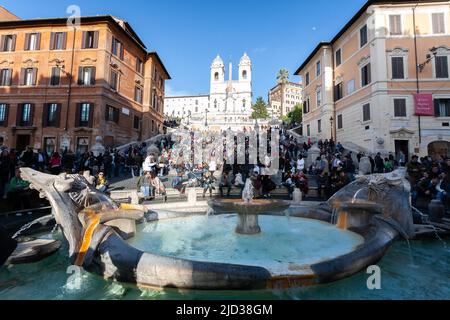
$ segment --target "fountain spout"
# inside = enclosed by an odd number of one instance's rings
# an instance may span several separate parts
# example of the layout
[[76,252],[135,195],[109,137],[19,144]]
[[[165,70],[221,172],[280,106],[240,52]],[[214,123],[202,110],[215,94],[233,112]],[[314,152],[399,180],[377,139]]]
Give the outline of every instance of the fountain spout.
[[248,178],[245,185],[243,192],[242,198],[244,202],[244,203],[248,204],[252,203],[254,196],[254,191],[252,182],[250,178]]

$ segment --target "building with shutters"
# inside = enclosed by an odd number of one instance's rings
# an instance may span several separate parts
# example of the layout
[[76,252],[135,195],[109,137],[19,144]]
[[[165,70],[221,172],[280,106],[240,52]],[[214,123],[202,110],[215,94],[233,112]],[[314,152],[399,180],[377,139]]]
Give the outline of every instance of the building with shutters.
[[127,22],[112,16],[82,17],[78,27],[68,26],[66,19],[50,19],[20,20],[0,7],[0,145],[21,150],[28,146],[45,150],[49,153],[55,150],[87,151],[95,144],[95,137],[101,136],[106,147],[114,147],[134,141],[146,139],[163,132],[163,102],[165,83],[170,77],[157,53],[148,51],[145,45]]
[[[450,155],[450,1],[428,0],[420,1],[396,0],[370,0],[359,11],[330,42],[320,42],[294,74],[302,76],[304,90],[303,134],[316,139],[334,139],[354,149],[371,153],[403,152],[407,158],[414,154],[424,155],[433,154]],[[415,99],[417,92],[421,94],[420,98],[422,106],[430,112],[427,116],[417,116]]]

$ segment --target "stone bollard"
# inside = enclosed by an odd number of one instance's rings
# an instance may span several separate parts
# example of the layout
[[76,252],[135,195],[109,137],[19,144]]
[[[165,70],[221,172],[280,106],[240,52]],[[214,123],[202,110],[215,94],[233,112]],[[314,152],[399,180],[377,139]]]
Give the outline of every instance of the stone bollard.
[[188,205],[191,206],[195,206],[197,202],[197,195],[196,188],[188,188],[187,191]]
[[294,192],[293,193],[293,204],[301,204],[303,196],[301,191],[299,190],[301,189],[295,188]]

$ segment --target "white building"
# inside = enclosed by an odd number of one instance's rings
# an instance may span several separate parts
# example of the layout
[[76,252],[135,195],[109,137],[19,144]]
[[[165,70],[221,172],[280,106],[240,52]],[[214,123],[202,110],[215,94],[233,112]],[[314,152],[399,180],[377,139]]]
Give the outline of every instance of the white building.
[[238,68],[238,79],[233,81],[233,68],[230,62],[229,67],[228,79],[226,79],[225,65],[219,54],[213,61],[211,67],[210,94],[206,95],[175,97],[166,97],[164,101],[165,105],[164,108],[166,117],[178,117],[183,119],[183,124],[191,127],[194,129],[206,129],[216,131],[226,130],[230,128],[233,130],[241,130],[245,127],[249,128],[254,126],[254,122],[251,118],[252,111],[252,62],[246,53],[240,60]]

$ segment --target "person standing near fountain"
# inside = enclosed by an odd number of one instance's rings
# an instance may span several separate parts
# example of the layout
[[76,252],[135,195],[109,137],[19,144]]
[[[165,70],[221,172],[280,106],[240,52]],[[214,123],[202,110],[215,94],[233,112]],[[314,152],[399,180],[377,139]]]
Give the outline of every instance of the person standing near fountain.
[[144,199],[146,200],[149,199],[152,193],[152,187],[151,176],[151,172],[149,171],[145,171],[143,176],[140,176],[137,183],[137,189],[144,195]]

